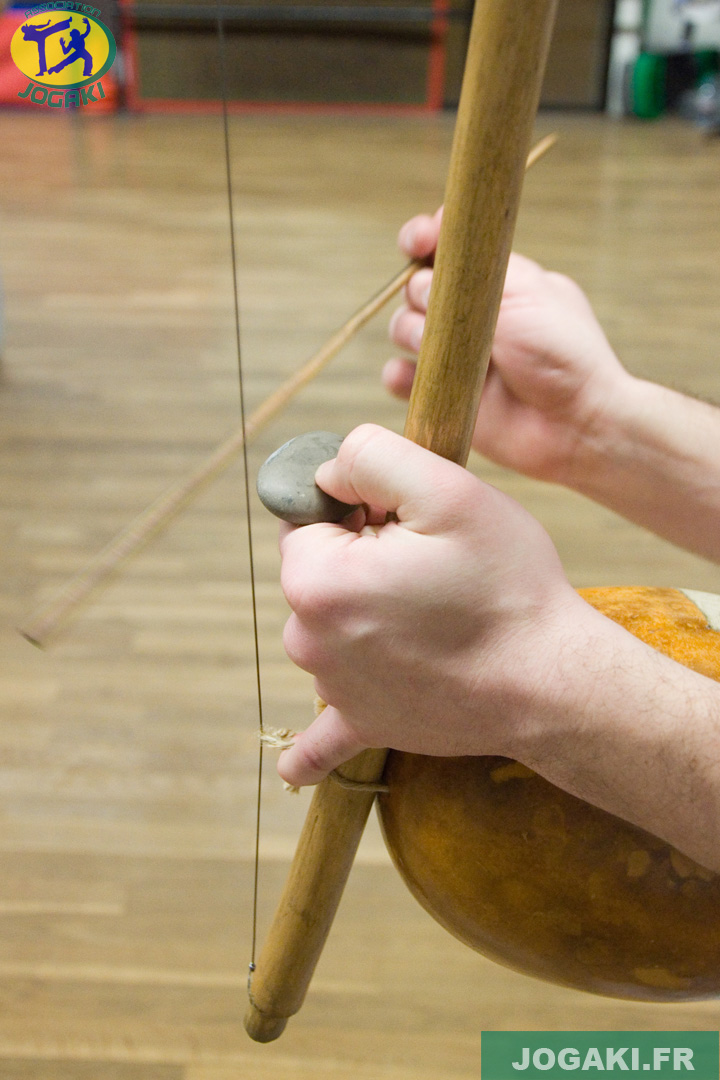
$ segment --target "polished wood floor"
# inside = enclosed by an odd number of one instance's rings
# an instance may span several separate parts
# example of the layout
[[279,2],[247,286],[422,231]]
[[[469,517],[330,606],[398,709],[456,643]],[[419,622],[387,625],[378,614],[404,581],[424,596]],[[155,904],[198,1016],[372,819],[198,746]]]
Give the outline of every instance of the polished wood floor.
[[[197,463],[237,422],[237,384],[221,127],[219,118],[70,119],[38,111],[32,115],[0,114],[0,260],[5,293],[4,378],[0,392],[1,456],[0,849],[0,1080],[252,1080],[356,1077],[360,1080],[476,1079],[482,1028],[718,1028],[720,1005],[634,1006],[549,987],[491,965],[446,936],[403,891],[372,825],[306,1006],[277,1045],[255,1047],[241,1029],[249,945],[257,731],[240,467],[234,467],[122,575],[48,653],[32,650],[13,627],[151,498]],[[528,178],[518,238],[519,249],[577,277],[588,291],[615,345],[632,371],[720,400],[720,145],[677,123],[615,125],[593,117],[542,116],[537,133],[558,129],[561,143]],[[450,119],[366,119],[234,118],[232,132],[246,391],[251,408],[401,266],[394,235],[406,216],[440,202],[451,133]],[[654,583],[720,591],[720,571],[565,491],[519,479],[475,458],[472,467],[522,500],[550,528],[574,584]],[[403,409],[379,388],[378,369],[390,353],[383,316],[251,447],[251,468],[294,432],[327,425],[342,432],[368,418],[400,429]],[[269,725],[301,727],[310,715],[311,681],[284,660],[279,637],[286,610],[277,586],[276,524],[253,507],[266,716]],[[274,905],[307,799],[284,794],[267,763],[260,912],[261,932]]]

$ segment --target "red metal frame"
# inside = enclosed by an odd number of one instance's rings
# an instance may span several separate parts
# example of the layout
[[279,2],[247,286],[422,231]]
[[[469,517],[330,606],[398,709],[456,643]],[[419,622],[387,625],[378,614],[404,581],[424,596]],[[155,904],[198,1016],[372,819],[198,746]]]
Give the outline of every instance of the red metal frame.
[[431,25],[431,37],[428,62],[427,81],[426,108],[431,111],[439,111],[443,108],[444,100],[447,45],[449,22],[450,0],[432,0],[433,19]]
[[[229,102],[228,109],[233,114],[285,113],[290,114],[416,115],[439,112],[443,107],[450,0],[432,0],[433,19],[430,25],[430,41],[426,85],[426,98],[423,104],[362,103],[347,102],[237,101]],[[158,113],[188,115],[211,115],[222,112],[222,102],[211,99],[182,99],[143,98],[138,91],[139,69],[136,32],[127,11],[131,0],[119,0],[122,26],[121,46],[125,64],[125,101],[131,111],[142,113]]]

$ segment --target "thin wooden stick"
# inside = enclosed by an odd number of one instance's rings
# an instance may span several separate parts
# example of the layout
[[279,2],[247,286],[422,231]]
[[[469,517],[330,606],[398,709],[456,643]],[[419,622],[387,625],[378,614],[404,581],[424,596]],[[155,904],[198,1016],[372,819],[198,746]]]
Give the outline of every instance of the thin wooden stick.
[[538,142],[530,151],[527,158],[525,169],[527,171],[535,164],[557,143],[559,136],[557,133],[551,133],[541,138]]
[[[244,431],[239,427],[198,467],[179,482],[171,486],[129,523],[48,601],[33,611],[19,628],[19,632],[34,645],[43,647],[60,633],[77,609],[115,574],[124,563],[147,546],[156,537],[228,467],[241,451],[244,439],[249,443],[267,423],[285,407],[294,396],[314,379],[368,321],[376,315],[407,284],[414,273],[425,264],[421,261],[412,261],[346,321],[301,368],[266,399],[248,418]],[[543,137],[531,150],[525,166],[529,169],[558,141],[555,133]]]
[[245,438],[248,442],[302,389],[311,382],[357,332],[399,292],[423,263],[412,261],[329,338],[322,348],[258,407],[248,418],[244,429],[238,428],[194,471],[164,492],[126,526],[46,603],[35,610],[19,628],[19,632],[33,644],[42,647],[59,633],[77,608],[115,573],[124,562],[139,552],[228,467],[241,451]]

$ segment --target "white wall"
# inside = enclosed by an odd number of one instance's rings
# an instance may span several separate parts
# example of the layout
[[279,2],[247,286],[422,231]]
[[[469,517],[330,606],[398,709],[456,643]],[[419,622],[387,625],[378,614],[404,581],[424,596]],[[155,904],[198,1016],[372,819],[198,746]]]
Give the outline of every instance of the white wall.
[[651,0],[644,36],[644,45],[647,51],[674,52],[683,48],[683,29],[688,22],[693,24],[692,46],[697,49],[706,48],[720,48],[720,0],[655,0]]
[[628,68],[638,56],[641,46],[641,38],[643,9],[642,0],[618,0],[615,11],[614,31],[611,45],[608,75],[607,100],[607,112],[615,116],[624,116],[626,106],[625,95],[625,81]]

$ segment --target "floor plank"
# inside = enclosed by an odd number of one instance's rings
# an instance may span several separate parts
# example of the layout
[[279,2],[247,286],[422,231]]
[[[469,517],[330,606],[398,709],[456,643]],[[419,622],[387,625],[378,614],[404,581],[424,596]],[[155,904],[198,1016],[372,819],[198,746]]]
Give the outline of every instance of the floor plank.
[[[706,1003],[661,1008],[619,1003],[546,986],[494,966],[447,937],[414,903],[390,866],[373,822],[305,1008],[276,1046],[254,1047],[241,1029],[249,943],[257,729],[240,468],[234,466],[85,611],[49,653],[35,652],[13,629],[33,604],[48,596],[144,504],[195,465],[237,424],[237,383],[220,123],[217,118],[66,118],[0,113],[0,257],[7,303],[1,390],[0,660],[0,1080],[263,1080],[274,1076],[468,1080],[477,1076],[482,1028],[714,1029],[718,1006]],[[559,129],[560,144],[528,177],[518,234],[520,250],[579,278],[627,366],[634,372],[719,401],[720,279],[719,146],[678,123],[617,125],[596,117],[551,115],[539,119],[538,133]],[[414,211],[434,208],[441,198],[451,134],[450,119],[272,118],[232,119],[246,388],[251,408],[403,264],[394,246],[397,227]],[[520,478],[473,457],[472,469],[521,500],[550,530],[574,584],[668,584],[720,592],[719,570],[568,492]],[[400,430],[404,411],[379,387],[378,370],[391,351],[381,317],[258,440],[250,451],[250,468],[297,431],[330,425],[344,431],[368,418]],[[277,584],[276,525],[253,506],[267,724],[300,728],[311,715],[311,679],[284,659],[279,636],[287,612]],[[308,800],[283,792],[266,763],[260,931],[270,917]]]

